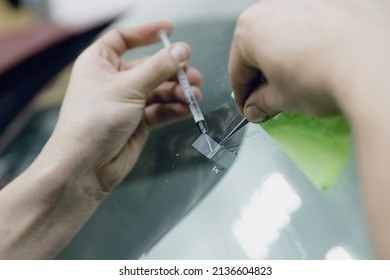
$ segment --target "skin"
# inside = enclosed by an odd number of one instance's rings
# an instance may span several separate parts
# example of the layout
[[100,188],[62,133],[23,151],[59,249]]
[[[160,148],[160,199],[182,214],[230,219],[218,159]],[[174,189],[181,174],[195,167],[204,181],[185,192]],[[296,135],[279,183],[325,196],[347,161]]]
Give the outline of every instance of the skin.
[[[121,61],[122,54],[129,49],[153,43],[158,41],[157,31],[163,28],[171,32],[173,27],[168,22],[160,21],[136,27],[114,29],[106,33],[81,54],[75,63],[69,85],[54,132],[37,158],[29,168],[0,192],[0,259],[47,259],[54,258],[74,236],[95,211],[107,195],[118,185],[134,166],[141,152],[151,128],[185,117],[190,114],[184,95],[174,77],[179,70],[184,68],[190,56],[190,47],[183,43],[177,43],[162,50],[150,57],[128,62]],[[186,71],[198,101],[201,96],[199,88],[202,78],[198,71],[188,67]]]
[[388,170],[390,163],[390,128],[389,124],[390,84],[387,77],[390,70],[390,2],[381,0],[263,0],[244,11],[238,20],[231,49],[229,72],[237,103],[241,111],[250,121],[257,122],[283,111],[301,112],[317,116],[328,116],[342,111],[348,119],[355,135],[358,160],[358,166],[362,197],[375,255],[378,259],[390,259],[390,222],[386,214],[390,212],[390,174]]

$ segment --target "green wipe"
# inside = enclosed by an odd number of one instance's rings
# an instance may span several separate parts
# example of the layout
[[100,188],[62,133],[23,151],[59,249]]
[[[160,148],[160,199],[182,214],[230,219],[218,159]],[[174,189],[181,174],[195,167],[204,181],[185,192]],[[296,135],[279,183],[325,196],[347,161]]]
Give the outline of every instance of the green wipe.
[[305,115],[284,112],[279,114],[273,118],[260,124],[261,126],[296,164],[318,189],[325,189],[334,184],[347,160],[350,150],[350,128],[345,118],[341,116],[336,116],[324,118],[319,118],[309,117]]

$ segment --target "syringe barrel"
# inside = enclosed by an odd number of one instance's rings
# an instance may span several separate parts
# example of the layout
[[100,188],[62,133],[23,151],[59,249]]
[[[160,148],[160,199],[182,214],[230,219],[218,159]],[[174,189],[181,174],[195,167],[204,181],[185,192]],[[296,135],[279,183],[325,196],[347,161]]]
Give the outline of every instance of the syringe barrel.
[[200,108],[196,99],[195,98],[194,94],[186,76],[186,75],[183,70],[182,70],[178,72],[177,77],[182,88],[190,109],[192,113],[194,119],[196,123],[201,122],[199,121],[204,121],[204,118]]
[[[208,134],[208,129],[202,113],[198,103],[193,92],[190,84],[184,71],[182,70],[177,73],[177,77],[180,84],[184,92],[184,94],[192,114],[195,121],[198,127],[202,134],[204,133]],[[165,46],[170,46],[171,44],[168,37],[166,30],[163,29],[158,32],[161,40]]]

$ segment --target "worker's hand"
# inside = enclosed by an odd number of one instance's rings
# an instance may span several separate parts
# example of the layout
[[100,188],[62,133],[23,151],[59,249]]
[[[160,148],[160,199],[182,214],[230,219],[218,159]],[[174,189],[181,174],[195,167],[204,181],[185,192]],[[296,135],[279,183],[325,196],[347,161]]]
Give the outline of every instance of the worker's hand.
[[263,0],[247,9],[239,18],[234,36],[231,53],[229,71],[237,102],[241,110],[250,121],[258,121],[284,110],[297,111],[318,115],[332,114],[339,109],[345,114],[353,128],[358,160],[359,175],[365,212],[372,237],[374,252],[378,258],[390,259],[390,223],[383,213],[390,213],[390,195],[388,166],[390,165],[390,152],[388,145],[390,138],[389,114],[390,94],[390,85],[388,77],[390,70],[390,1],[370,0]]
[[[55,160],[67,158],[70,163],[77,162],[78,166],[75,171],[88,180],[92,180],[88,187],[87,193],[91,194],[93,198],[100,199],[122,180],[133,167],[144,145],[149,129],[186,116],[190,113],[183,92],[174,77],[177,72],[184,67],[190,56],[190,47],[183,43],[177,43],[160,51],[151,57],[124,63],[120,57],[129,49],[159,41],[157,32],[163,28],[171,32],[172,26],[166,22],[156,22],[138,27],[114,29],[105,34],[81,54],[75,63],[71,79],[55,130],[45,150],[50,150],[49,154],[57,154]],[[202,96],[198,87],[201,82],[201,75],[197,70],[188,68],[186,72],[198,100]]]
[[281,0],[263,0],[244,11],[239,18],[236,28],[230,57],[229,72],[237,103],[247,118],[252,121],[260,121],[281,111],[297,111],[317,115],[330,115],[341,109],[352,115],[351,109],[361,114],[356,105],[366,105],[368,94],[360,95],[353,87],[358,87],[360,82],[374,84],[373,76],[380,72],[387,72],[388,60],[384,54],[389,52],[390,47],[389,32],[389,4],[382,1],[360,0],[341,1]]

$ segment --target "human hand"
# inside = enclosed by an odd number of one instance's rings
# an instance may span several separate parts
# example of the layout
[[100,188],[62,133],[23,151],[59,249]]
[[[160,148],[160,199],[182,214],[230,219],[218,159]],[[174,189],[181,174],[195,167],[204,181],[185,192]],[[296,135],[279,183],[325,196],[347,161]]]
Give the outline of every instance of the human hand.
[[[190,113],[183,93],[177,81],[173,78],[178,71],[184,67],[190,56],[190,48],[185,43],[178,43],[162,50],[150,57],[125,63],[121,59],[122,54],[129,49],[148,44],[158,41],[157,31],[163,28],[171,32],[172,26],[166,22],[155,22],[138,27],[114,29],[105,34],[81,54],[75,63],[70,82],[55,131],[44,151],[51,150],[45,154],[56,160],[66,158],[72,163],[77,162],[77,173],[83,172],[89,174],[82,177],[94,182],[88,184],[88,192],[95,198],[103,197],[127,175],[134,165],[146,140],[149,129],[186,116]],[[188,68],[186,72],[198,100],[202,96],[198,87],[201,82],[201,75],[196,69]]]
[[388,124],[390,99],[388,77],[390,70],[390,5],[388,1],[357,0],[293,0],[264,0],[247,9],[239,18],[233,40],[229,68],[229,72],[237,103],[240,109],[249,120],[258,122],[281,111],[297,111],[314,115],[328,115],[342,111],[349,121],[353,129],[357,152],[359,181],[362,187],[362,197],[375,253],[378,258],[390,259],[390,224],[384,215],[390,211],[390,195],[388,167],[390,163],[390,153],[388,146],[390,139],[390,128]]
[[[184,95],[173,76],[184,67],[190,55],[189,45],[178,43],[162,50],[150,57],[126,63],[122,61],[121,56],[126,50],[158,41],[157,32],[163,28],[170,32],[173,26],[166,22],[156,22],[137,27],[114,29],[105,34],[81,54],[75,63],[70,81],[57,124],[52,135],[39,155],[27,169],[0,192],[0,258],[19,259],[52,258],[58,254],[81,228],[96,210],[106,196],[128,173],[134,165],[146,140],[149,128],[157,126],[190,114]],[[201,81],[201,75],[196,69],[187,68],[187,75],[198,100],[201,96],[198,86]]]
[[388,57],[390,41],[388,31],[390,10],[387,3],[377,1],[357,0],[359,1],[262,0],[245,11],[240,17],[237,24],[230,57],[229,72],[237,103],[240,109],[249,120],[258,122],[281,111],[296,111],[321,116],[334,114],[342,110],[351,120],[371,103],[373,110],[375,106],[363,89],[372,89],[372,85],[378,80],[378,72],[388,73]]

